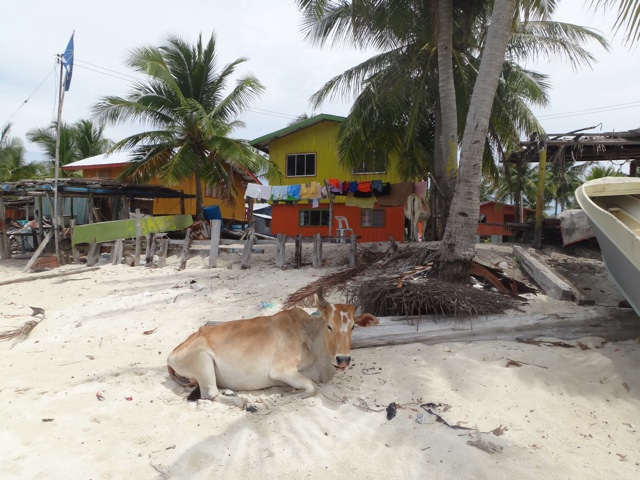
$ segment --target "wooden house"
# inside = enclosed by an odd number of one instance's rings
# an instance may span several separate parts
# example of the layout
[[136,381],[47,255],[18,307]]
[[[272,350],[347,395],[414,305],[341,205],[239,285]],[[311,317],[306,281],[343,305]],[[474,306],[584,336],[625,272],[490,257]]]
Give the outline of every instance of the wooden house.
[[[516,206],[492,201],[480,204],[480,216],[478,226],[478,235],[481,240],[489,238],[495,243],[500,243],[503,241],[509,241],[514,234],[513,228],[507,224],[516,224]],[[535,215],[535,209],[524,208],[523,211],[525,221]]]
[[[115,152],[111,154],[103,154],[67,164],[60,168],[65,171],[82,171],[82,178],[116,179],[122,172],[131,160],[129,152]],[[235,204],[229,205],[218,197],[215,189],[203,186],[203,207],[219,206],[221,215],[224,220],[239,222],[245,223],[244,195],[247,183],[261,183],[252,173],[248,172],[240,177],[236,176],[235,185],[237,193]],[[157,198],[146,200],[139,200],[135,205],[131,205],[131,209],[140,208],[142,213],[155,215],[186,214],[196,215],[196,197],[184,199],[170,198]],[[189,195],[195,195],[195,179],[192,177],[170,187]],[[148,183],[152,185],[163,185],[162,181],[154,179]]]
[[[325,181],[336,180],[341,184],[345,182],[356,183],[366,189],[367,182],[392,186],[401,184],[401,179],[393,162],[389,170],[377,166],[371,159],[363,158],[360,168],[354,169],[341,165],[338,160],[337,134],[344,117],[320,114],[250,141],[251,145],[268,154],[284,175],[278,186],[309,185],[315,182],[325,187]],[[306,238],[318,233],[328,237],[336,236],[339,216],[344,218],[350,227],[362,242],[387,241],[391,234],[398,242],[404,239],[404,198],[390,202],[382,196],[365,197],[362,191],[363,197],[346,194],[336,194],[316,202],[306,200],[294,201],[273,201],[271,216],[271,233],[292,236],[300,233]]]

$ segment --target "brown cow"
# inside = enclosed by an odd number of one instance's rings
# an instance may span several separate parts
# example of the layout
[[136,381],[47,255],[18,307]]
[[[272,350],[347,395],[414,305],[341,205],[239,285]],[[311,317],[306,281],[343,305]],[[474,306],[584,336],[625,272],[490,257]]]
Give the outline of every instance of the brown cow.
[[220,389],[243,390],[255,390],[275,386],[289,386],[302,391],[298,396],[305,398],[316,394],[315,382],[326,382],[332,379],[336,370],[344,371],[350,362],[351,334],[356,324],[363,327],[377,325],[380,321],[370,313],[355,317],[356,306],[347,304],[330,304],[324,299],[320,290],[315,297],[316,305],[320,315],[311,315],[299,308],[282,311],[274,315],[227,322],[212,326],[203,326],[170,353],[167,362],[170,376],[183,387],[197,386],[189,396],[190,401],[201,398],[214,400],[243,408],[247,405],[245,399],[220,395]]
[[422,226],[421,238],[424,240],[427,222],[431,215],[431,212],[428,204],[425,199],[414,193],[409,195],[405,204],[405,217],[409,222],[409,231],[407,237],[409,241],[419,241],[418,229],[417,225],[420,221]]

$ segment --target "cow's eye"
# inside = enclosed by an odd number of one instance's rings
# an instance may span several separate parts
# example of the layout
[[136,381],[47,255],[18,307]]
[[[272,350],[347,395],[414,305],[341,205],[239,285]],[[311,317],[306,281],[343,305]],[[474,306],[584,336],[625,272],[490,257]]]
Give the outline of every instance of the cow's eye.
[[328,330],[331,331],[333,330],[331,326],[329,324],[328,326]]

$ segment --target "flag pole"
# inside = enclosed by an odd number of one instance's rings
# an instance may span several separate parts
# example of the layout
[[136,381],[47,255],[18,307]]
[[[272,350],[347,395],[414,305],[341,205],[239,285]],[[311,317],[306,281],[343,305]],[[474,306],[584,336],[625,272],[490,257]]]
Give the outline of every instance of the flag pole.
[[[57,121],[56,126],[57,130],[56,135],[55,167],[54,180],[54,193],[53,222],[55,245],[55,253],[59,264],[61,264],[61,258],[59,248],[61,228],[65,225],[59,221],[59,217],[62,218],[63,212],[58,212],[59,208],[58,199],[59,176],[61,135],[62,115],[62,110],[64,98],[64,92],[69,90],[72,75],[74,58],[74,38],[75,32],[73,32],[68,44],[63,54],[58,56],[60,64],[60,82]],[[63,78],[63,74],[66,69],[66,74]]]
[[65,83],[63,75],[64,69],[64,65],[62,59],[62,55],[59,55],[60,71],[60,82],[58,102],[57,122],[56,125],[56,141],[55,158],[54,189],[53,222],[55,246],[55,252],[59,266],[61,260],[59,251],[60,231],[60,227],[58,219],[58,191],[59,175],[60,153],[60,143],[62,110],[64,98],[64,87]]

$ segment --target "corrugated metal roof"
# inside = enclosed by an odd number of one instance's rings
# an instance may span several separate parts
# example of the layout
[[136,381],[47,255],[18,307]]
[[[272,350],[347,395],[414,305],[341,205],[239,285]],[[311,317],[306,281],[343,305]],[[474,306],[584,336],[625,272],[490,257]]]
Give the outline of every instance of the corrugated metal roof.
[[71,170],[91,167],[110,166],[121,164],[128,164],[131,160],[131,152],[127,151],[119,151],[108,154],[102,154],[91,157],[85,159],[72,162],[61,167],[64,170]]

